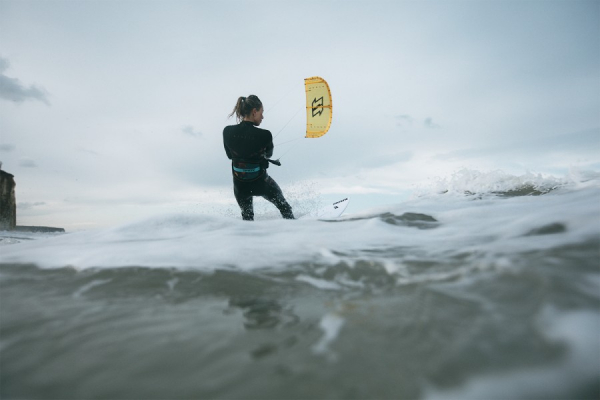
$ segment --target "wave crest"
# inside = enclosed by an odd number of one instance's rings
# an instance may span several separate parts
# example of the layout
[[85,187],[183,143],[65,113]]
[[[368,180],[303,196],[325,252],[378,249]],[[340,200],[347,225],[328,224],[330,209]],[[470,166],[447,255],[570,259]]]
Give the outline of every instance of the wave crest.
[[560,188],[580,185],[592,181],[600,182],[600,174],[587,171],[572,170],[563,178],[528,172],[522,175],[513,175],[500,170],[485,172],[469,169],[461,169],[447,178],[438,178],[430,185],[416,190],[413,197],[418,198],[443,194],[450,194],[464,196],[478,196],[491,195],[501,197],[534,196],[543,195]]

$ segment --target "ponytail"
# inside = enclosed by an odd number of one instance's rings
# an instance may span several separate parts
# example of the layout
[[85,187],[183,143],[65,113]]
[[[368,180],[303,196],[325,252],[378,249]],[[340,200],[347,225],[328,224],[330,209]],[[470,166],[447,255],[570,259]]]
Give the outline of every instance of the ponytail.
[[242,121],[245,117],[250,115],[253,109],[261,110],[262,103],[258,97],[254,95],[250,95],[247,97],[239,97],[233,110],[229,115],[229,118],[235,114],[238,122]]

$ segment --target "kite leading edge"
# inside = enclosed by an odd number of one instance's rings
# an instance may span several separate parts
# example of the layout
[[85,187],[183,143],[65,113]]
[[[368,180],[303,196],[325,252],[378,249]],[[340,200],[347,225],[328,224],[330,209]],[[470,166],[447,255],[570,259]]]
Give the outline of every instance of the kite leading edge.
[[306,138],[317,138],[326,134],[330,127],[332,118],[332,110],[331,93],[328,85],[326,81],[319,77],[305,78],[306,106],[307,119],[306,134]]

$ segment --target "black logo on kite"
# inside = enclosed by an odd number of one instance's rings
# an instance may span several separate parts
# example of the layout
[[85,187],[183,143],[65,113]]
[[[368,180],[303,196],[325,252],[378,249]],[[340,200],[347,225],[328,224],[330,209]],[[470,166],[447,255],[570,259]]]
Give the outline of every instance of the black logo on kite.
[[319,99],[315,98],[312,102],[312,117],[319,116],[323,113],[323,107],[324,99],[325,98],[321,97]]

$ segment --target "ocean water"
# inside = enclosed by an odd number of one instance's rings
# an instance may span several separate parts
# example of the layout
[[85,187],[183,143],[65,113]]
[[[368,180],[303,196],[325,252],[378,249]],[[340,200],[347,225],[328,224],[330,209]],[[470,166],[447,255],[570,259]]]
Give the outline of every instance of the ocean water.
[[107,229],[61,234],[0,233],[0,398],[7,399],[594,399],[600,398],[600,173],[573,171],[563,178],[530,174],[514,176],[498,172],[461,171],[450,178],[436,181],[418,189],[409,201],[345,216],[334,221],[265,219],[249,223],[236,218],[210,215],[164,215]]

